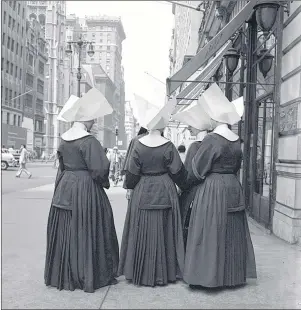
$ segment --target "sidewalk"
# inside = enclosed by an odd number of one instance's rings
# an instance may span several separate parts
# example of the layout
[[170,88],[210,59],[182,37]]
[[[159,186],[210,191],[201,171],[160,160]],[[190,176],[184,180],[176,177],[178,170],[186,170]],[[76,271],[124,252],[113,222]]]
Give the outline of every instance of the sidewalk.
[[[39,309],[43,308],[54,309],[164,309],[172,308],[179,309],[221,308],[260,309],[301,309],[301,248],[297,246],[288,244],[265,232],[254,225],[250,224],[251,232],[256,254],[258,275],[258,282],[252,282],[244,288],[217,292],[193,291],[185,284],[181,282],[165,287],[150,288],[146,287],[136,287],[128,283],[121,277],[117,285],[103,288],[90,295],[81,291],[68,292],[45,287],[43,280],[47,219],[53,189],[53,185],[45,185],[38,188],[27,190],[12,194],[3,195],[2,206],[2,308],[11,309]],[[125,191],[119,187],[112,187],[108,192],[113,208],[118,237],[121,242],[124,218],[126,213],[127,205],[125,198]]]

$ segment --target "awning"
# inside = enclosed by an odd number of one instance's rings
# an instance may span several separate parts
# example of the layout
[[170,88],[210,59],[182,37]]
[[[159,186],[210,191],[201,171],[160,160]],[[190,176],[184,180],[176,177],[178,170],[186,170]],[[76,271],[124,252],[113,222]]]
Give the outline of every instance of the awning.
[[252,13],[254,6],[261,2],[264,2],[264,0],[253,0],[248,2],[240,12],[210,41],[189,61],[177,72],[172,76],[166,80],[167,94],[169,96],[184,82],[188,79],[214,55],[226,44],[231,43],[231,38],[237,31],[245,21],[249,18]]
[[196,81],[203,81],[208,80],[214,75],[215,71],[219,67],[224,55],[232,45],[232,42],[227,42],[221,49],[213,59],[209,61],[209,62],[203,69],[195,79],[192,79],[197,82],[192,82],[182,91],[176,97],[181,99],[180,100],[185,100],[180,98],[191,98],[190,94],[193,90],[193,89],[197,88],[199,84],[205,84],[203,83],[199,83]]

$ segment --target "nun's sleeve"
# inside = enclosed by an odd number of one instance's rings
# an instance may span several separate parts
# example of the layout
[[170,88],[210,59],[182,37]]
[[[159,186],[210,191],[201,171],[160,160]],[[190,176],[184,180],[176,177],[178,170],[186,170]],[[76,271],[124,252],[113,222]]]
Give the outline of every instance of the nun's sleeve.
[[192,167],[191,171],[189,171],[187,179],[187,184],[192,184],[197,181],[199,183],[203,181],[206,177],[210,171],[213,163],[215,159],[219,156],[219,152],[215,140],[209,134],[202,142],[200,147],[196,154],[192,160]]
[[60,147],[59,148],[57,152],[57,157],[59,161],[59,165],[56,178],[55,185],[55,189],[60,181],[62,174],[64,170],[63,158],[61,154]]
[[130,155],[133,147],[133,138],[130,142],[129,146],[128,147],[124,162],[122,169],[123,174],[128,170],[129,162]]
[[168,170],[168,173],[172,180],[177,184],[180,189],[184,189],[187,173],[187,172],[178,152],[175,146],[171,143],[170,145],[165,152],[164,156],[165,164]]
[[127,169],[125,172],[125,188],[128,189],[134,189],[140,180],[141,176],[140,171],[141,173],[141,166],[138,153],[137,148],[134,147],[131,152]]
[[110,163],[107,157],[103,148],[98,140],[95,137],[91,136],[83,142],[80,147],[82,154],[87,166],[90,173],[94,181],[102,185],[103,187],[108,189],[110,186],[109,177],[108,179],[109,173],[109,169]]

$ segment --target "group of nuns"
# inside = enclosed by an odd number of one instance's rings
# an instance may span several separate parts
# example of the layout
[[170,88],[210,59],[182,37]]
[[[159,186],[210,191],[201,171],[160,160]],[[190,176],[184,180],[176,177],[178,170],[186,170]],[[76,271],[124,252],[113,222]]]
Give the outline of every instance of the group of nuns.
[[[215,82],[200,97],[197,102],[175,114],[176,98],[167,100],[161,109],[143,110],[145,118],[137,121],[144,127],[129,145],[123,169],[125,176],[124,187],[130,192],[120,251],[118,244],[111,205],[104,189],[109,189],[109,162],[100,143],[90,132],[95,119],[112,113],[112,108],[101,93],[93,88],[81,98],[71,97],[59,115],[60,120],[73,123],[72,127],[61,136],[62,140],[58,150],[59,166],[53,198],[48,219],[46,260],[44,277],[46,285],[66,290],[81,289],[90,293],[101,287],[118,283],[116,277],[124,276],[128,282],[138,286],[162,286],[183,279],[189,286],[209,288],[241,286],[245,284],[247,278],[257,278],[254,252],[247,221],[242,188],[237,176],[242,160],[240,139],[229,127],[239,122],[243,113],[242,98],[232,103],[228,100]],[[196,136],[196,141],[190,144],[184,164],[174,144],[161,136],[171,117],[187,125],[191,133]]]

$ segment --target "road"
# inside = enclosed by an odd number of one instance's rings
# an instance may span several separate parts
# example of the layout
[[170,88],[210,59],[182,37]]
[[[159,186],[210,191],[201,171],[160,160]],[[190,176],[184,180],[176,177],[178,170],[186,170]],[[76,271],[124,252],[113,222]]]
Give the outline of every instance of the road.
[[[54,288],[47,288],[43,282],[47,220],[56,172],[50,165],[40,164],[32,164],[28,166],[33,175],[32,179],[28,180],[24,175],[20,180],[15,178],[15,170],[4,171],[2,175],[2,308],[7,309],[141,309],[166,309],[170,308],[179,309],[216,309],[220,308],[227,309],[301,309],[301,248],[295,245],[290,245],[269,234],[251,220],[250,227],[256,255],[258,275],[257,281],[250,281],[248,285],[240,289],[212,291],[197,291],[189,289],[186,284],[182,282],[164,287],[149,288],[130,285],[121,276],[117,285],[100,289],[93,294],[89,294],[78,290],[73,292],[65,291],[59,291]],[[113,209],[117,234],[120,242],[127,206],[124,190],[120,187],[113,188],[107,191]]]

